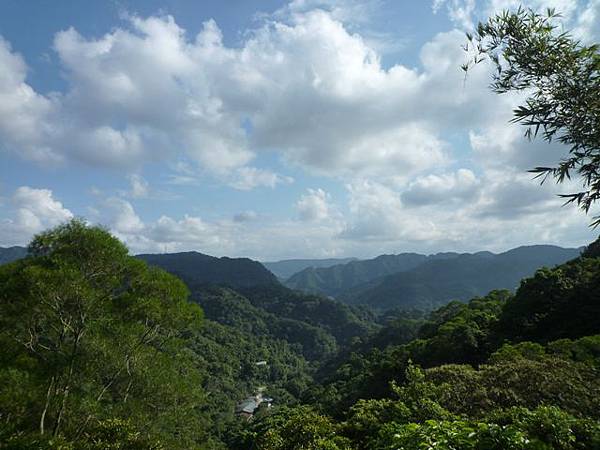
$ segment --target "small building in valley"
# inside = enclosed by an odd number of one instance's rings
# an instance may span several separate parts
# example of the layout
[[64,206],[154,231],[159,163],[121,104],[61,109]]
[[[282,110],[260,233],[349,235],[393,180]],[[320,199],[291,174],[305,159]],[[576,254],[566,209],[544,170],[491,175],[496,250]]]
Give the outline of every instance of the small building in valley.
[[272,406],[273,399],[269,397],[263,397],[262,393],[260,390],[255,396],[249,397],[238,403],[235,410],[238,415],[247,419],[251,419],[256,411],[257,411],[261,404],[265,404],[269,408]]

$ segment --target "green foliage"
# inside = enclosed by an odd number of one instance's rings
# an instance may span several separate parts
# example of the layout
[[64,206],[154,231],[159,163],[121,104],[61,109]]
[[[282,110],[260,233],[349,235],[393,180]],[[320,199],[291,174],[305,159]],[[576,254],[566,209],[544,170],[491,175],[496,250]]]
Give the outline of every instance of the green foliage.
[[408,449],[479,450],[553,450],[597,449],[600,444],[600,426],[596,423],[575,418],[555,407],[541,407],[535,410],[517,409],[509,410],[498,417],[498,423],[482,421],[464,420],[428,420],[424,422],[404,424],[390,423],[383,426],[371,448],[390,449]]
[[446,304],[452,300],[466,301],[477,296],[484,296],[492,290],[505,289],[514,289],[523,277],[532,275],[538,268],[562,263],[579,255],[579,251],[575,249],[565,249],[549,246],[519,247],[497,255],[488,253],[458,254],[451,257],[429,259],[414,268],[389,275],[358,286],[343,293],[337,298],[349,304],[365,304],[376,310],[382,310],[401,307],[406,309],[417,308],[429,311]]
[[344,264],[338,264],[328,267],[310,267],[292,275],[285,283],[288,287],[315,294],[338,297],[343,293],[357,286],[391,274],[411,269],[427,260],[428,256],[412,253],[404,253],[397,255],[381,255],[373,259],[365,260],[350,261]]
[[[386,326],[375,326],[365,312],[323,298],[296,293],[277,285],[233,289],[213,286],[193,286],[192,303],[188,302],[188,288],[175,277],[129,256],[126,248],[104,230],[76,220],[34,238],[27,258],[0,267],[0,448],[23,449],[228,449],[428,449],[600,449],[600,317],[597,298],[600,265],[593,251],[554,269],[542,269],[523,283],[514,296],[509,291],[494,291],[465,303],[453,302],[425,316],[416,312],[388,313]],[[273,408],[261,407],[250,422],[235,416],[235,404],[258,390],[275,399]]]
[[[541,130],[543,139],[550,142],[555,139],[569,147],[569,154],[554,167],[537,167],[531,171],[542,178],[542,182],[548,177],[552,177],[559,183],[571,178],[573,172],[581,178],[583,188],[581,192],[563,195],[570,202],[574,202],[587,212],[600,197],[600,105],[600,54],[598,45],[584,45],[566,32],[562,31],[556,20],[560,16],[550,9],[545,15],[520,8],[514,12],[506,11],[479,25],[475,36],[469,36],[470,48],[475,50],[474,56],[463,68],[466,72],[471,67],[489,57],[496,69],[491,88],[496,92],[526,91],[528,96],[522,105],[515,109],[513,121],[525,125],[527,129],[526,136],[535,138]],[[600,225],[600,218],[596,217],[593,225]]]
[[[304,397],[318,403],[328,412],[337,416],[361,398],[380,398],[393,395],[389,385],[391,381],[404,382],[409,359],[426,367],[452,363],[482,363],[494,349],[491,334],[506,301],[511,295],[506,291],[492,291],[488,296],[474,299],[468,303],[453,302],[433,312],[422,325],[419,332],[421,338],[397,345],[394,341],[389,341],[389,345],[381,350],[379,335],[389,332],[384,328],[372,340],[368,340],[335,364],[323,367],[317,378],[322,384],[311,389]],[[406,321],[393,324],[395,335],[413,332],[414,322]],[[403,324],[407,328],[405,332],[398,328]]]
[[338,345],[345,347],[349,345],[354,338],[366,336],[375,330],[372,314],[324,297],[313,295],[308,295],[280,286],[272,285],[270,286],[257,286],[249,288],[245,288],[240,291],[247,297],[254,306],[261,308],[276,316],[303,322],[319,327],[334,337]]
[[260,285],[278,285],[277,278],[260,263],[246,258],[231,258],[225,257],[219,258],[196,252],[184,252],[180,253],[160,254],[145,254],[136,256],[149,264],[160,268],[181,278],[189,288],[193,290],[209,285],[218,285],[235,289]]
[[[338,347],[335,338],[322,328],[305,321],[285,317],[285,313],[275,315],[260,307],[253,305],[249,299],[232,290],[214,287],[202,290],[194,292],[193,298],[204,310],[208,318],[222,324],[255,336],[261,336],[266,335],[275,340],[284,340],[294,347],[299,354],[310,360],[323,360],[333,355]],[[288,313],[290,317],[295,317],[292,313]]]
[[306,406],[291,409],[282,408],[274,414],[268,415],[255,421],[240,442],[240,448],[255,448],[259,450],[346,450],[352,448],[350,440],[340,435],[341,426],[333,422],[328,418],[318,413]]
[[172,448],[194,448],[201,439],[203,430],[195,409],[202,399],[202,393],[198,388],[199,376],[183,346],[182,331],[199,329],[203,317],[200,308],[187,302],[188,290],[179,280],[130,257],[126,248],[102,228],[88,226],[77,219],[37,236],[30,245],[28,258],[0,267],[0,344],[2,348],[0,378],[0,418],[6,434],[32,433],[70,441],[90,433],[95,423],[126,417],[130,426],[153,439],[161,439]]
[[130,422],[120,419],[109,419],[96,424],[80,438],[76,446],[82,450],[163,450],[165,447],[158,442],[150,440],[143,436]]
[[437,367],[427,370],[426,374],[429,381],[440,387],[436,398],[441,405],[456,414],[465,414],[471,417],[480,417],[494,410],[518,406],[530,408],[535,408],[541,405],[555,405],[575,415],[591,417],[597,417],[600,410],[600,397],[598,393],[600,388],[599,373],[596,369],[583,364],[555,357],[547,356],[540,360],[519,357],[506,360],[497,358],[493,364],[487,364],[475,369],[467,365],[450,365]]
[[598,333],[600,322],[600,304],[597,293],[600,292],[600,258],[582,257],[552,269],[541,269],[532,277],[523,281],[515,296],[508,301],[499,319],[497,340],[521,341],[526,340],[542,342],[564,338],[575,338]]
[[582,254],[583,257],[590,258],[596,258],[600,257],[600,237],[593,242],[589,245],[586,248]]
[[386,449],[416,450],[420,449],[425,450],[433,448],[443,450],[506,450],[539,449],[548,448],[530,442],[523,432],[513,427],[500,427],[495,424],[490,424],[460,420],[450,421],[441,421],[429,420],[421,424],[412,423],[406,424],[391,423],[384,426],[374,444],[373,448]]
[[508,291],[492,291],[486,297],[473,299],[467,304],[453,302],[432,313],[429,323],[425,324],[421,330],[422,337],[428,338],[424,347],[414,352],[415,359],[420,363],[427,366],[432,366],[449,363],[469,363],[474,364],[482,362],[487,358],[493,345],[490,341],[491,330],[496,326],[500,314],[506,302],[512,297]]
[[419,367],[415,366],[410,362],[406,370],[405,383],[400,386],[393,384],[392,389],[399,402],[405,405],[410,413],[406,420],[412,422],[420,422],[429,419],[444,419],[450,416],[449,412],[439,404],[439,398],[441,391],[435,384],[426,380],[425,375]]

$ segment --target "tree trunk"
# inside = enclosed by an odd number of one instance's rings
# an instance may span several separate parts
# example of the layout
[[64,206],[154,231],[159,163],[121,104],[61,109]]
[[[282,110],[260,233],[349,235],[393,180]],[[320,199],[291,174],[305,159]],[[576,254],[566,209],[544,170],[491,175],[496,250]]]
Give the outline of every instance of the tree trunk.
[[52,392],[54,388],[55,378],[56,377],[52,376],[48,387],[45,404],[42,413],[40,420],[40,424],[39,428],[40,430],[40,434],[43,435],[45,431],[45,419],[47,412],[49,408],[51,396],[52,396]]

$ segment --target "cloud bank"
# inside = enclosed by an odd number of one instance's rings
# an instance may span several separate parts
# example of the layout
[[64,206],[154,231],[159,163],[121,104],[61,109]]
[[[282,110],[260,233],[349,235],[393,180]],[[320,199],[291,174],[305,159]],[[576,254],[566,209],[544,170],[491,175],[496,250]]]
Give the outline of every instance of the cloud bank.
[[[27,62],[4,40],[0,40],[0,146],[5,157],[20,158],[40,166],[109,168],[123,174],[130,188],[91,205],[94,220],[105,223],[136,251],[202,250],[210,253],[247,255],[262,258],[344,255],[368,256],[381,252],[416,250],[502,248],[523,243],[546,242],[578,245],[590,238],[586,217],[573,208],[560,208],[556,193],[573,187],[538,186],[525,171],[535,165],[555,163],[565,151],[564,146],[524,141],[520,127],[507,124],[519,97],[494,95],[488,91],[489,73],[484,64],[464,79],[462,72],[464,33],[479,17],[515,3],[511,1],[435,0],[433,11],[447,11],[456,28],[438,33],[419,49],[418,65],[382,65],[380,52],[371,38],[356,31],[354,8],[373,8],[373,3],[329,1],[294,2],[273,14],[264,16],[258,27],[246,31],[237,47],[225,46],[222,32],[213,20],[205,21],[200,32],[192,37],[170,16],[130,17],[103,36],[90,38],[71,28],[56,33],[53,44],[67,87],[63,92],[41,93],[27,83]],[[291,171],[344,186],[342,197],[311,184],[289,201],[288,215],[257,215],[252,208],[210,220],[191,213],[175,217],[166,213],[152,220],[138,213],[137,202],[153,198],[154,188],[142,174],[146,166],[159,164],[173,187],[194,186],[204,176],[240,192],[259,188],[282,189],[304,181],[285,173]],[[12,194],[1,243],[17,242],[44,228],[73,216],[48,190],[21,186]],[[531,7],[556,6],[581,35],[594,36],[600,18],[598,0],[531,0]],[[261,157],[274,157],[280,163],[272,167],[261,166]]]

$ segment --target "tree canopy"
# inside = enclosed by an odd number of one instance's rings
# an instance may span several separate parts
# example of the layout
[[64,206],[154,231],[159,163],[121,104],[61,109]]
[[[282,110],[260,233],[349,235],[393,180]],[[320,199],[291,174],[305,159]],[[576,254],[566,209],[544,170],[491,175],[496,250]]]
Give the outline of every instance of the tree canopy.
[[83,221],[73,221],[36,236],[29,246],[27,258],[0,267],[0,389],[0,437],[20,449],[60,439],[82,449],[113,436],[131,444],[130,448],[159,448],[163,445],[173,448],[194,448],[202,428],[196,411],[204,395],[198,388],[200,379],[182,345],[184,331],[198,329],[202,319],[202,309],[187,301],[188,290],[180,280],[129,255],[126,247],[102,228],[87,226]]

